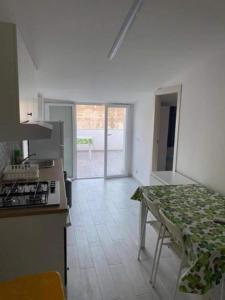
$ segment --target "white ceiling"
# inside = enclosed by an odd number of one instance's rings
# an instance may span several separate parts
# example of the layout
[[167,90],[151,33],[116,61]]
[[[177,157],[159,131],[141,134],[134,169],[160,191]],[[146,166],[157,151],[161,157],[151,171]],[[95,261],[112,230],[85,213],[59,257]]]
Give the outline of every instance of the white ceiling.
[[138,100],[180,73],[200,59],[224,45],[225,41],[225,20],[224,16],[225,6],[225,0],[145,0],[143,7],[125,41],[114,60],[110,61],[106,57],[111,46],[133,0],[8,0],[0,0],[0,20],[16,22],[21,30],[28,48],[38,67],[38,75],[39,89],[46,97],[80,101],[109,101],[130,102]]

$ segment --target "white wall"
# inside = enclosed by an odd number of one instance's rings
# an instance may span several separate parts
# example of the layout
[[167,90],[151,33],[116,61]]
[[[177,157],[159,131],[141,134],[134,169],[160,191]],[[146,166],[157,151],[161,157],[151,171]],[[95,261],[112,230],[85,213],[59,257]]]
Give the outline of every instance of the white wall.
[[142,98],[135,104],[134,117],[133,150],[133,159],[132,170],[133,176],[137,179],[143,184],[149,185],[150,179],[151,162],[152,154],[153,129],[154,105],[153,96],[154,95],[150,94]]
[[[182,93],[180,123],[180,127],[178,145],[177,171],[182,173],[215,190],[225,194],[225,54],[222,53],[205,60],[187,73],[179,76],[168,83],[160,86],[175,85],[173,84],[182,83]],[[137,103],[135,114],[134,144],[133,167],[133,175],[144,184],[148,184],[151,170],[152,133],[153,129],[153,110],[154,95],[147,100]]]
[[225,54],[221,54],[210,59],[194,70],[178,79],[183,85],[180,121],[180,130],[178,146],[178,159],[177,170],[182,173],[220,192],[225,193]]

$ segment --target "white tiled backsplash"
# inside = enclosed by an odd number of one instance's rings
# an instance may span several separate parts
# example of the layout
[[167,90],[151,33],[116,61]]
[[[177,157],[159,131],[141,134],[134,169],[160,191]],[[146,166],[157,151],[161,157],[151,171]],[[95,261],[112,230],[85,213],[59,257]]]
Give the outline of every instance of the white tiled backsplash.
[[4,142],[0,143],[0,171],[1,173],[6,164],[9,159],[10,153],[9,155],[9,150],[8,143],[2,143]]
[[15,146],[20,148],[20,147],[19,143],[15,143],[1,142],[0,145],[0,173],[1,173],[3,169],[10,161],[10,160],[12,153],[13,149]]

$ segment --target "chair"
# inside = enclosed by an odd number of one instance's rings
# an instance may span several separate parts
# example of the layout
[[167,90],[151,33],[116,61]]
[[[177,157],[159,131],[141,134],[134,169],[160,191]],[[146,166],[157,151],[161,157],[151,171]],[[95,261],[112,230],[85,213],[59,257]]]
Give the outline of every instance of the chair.
[[223,300],[224,299],[223,295],[224,297],[224,276],[222,279],[221,285],[220,296],[220,300]]
[[[161,255],[162,247],[163,245],[167,245],[180,259],[180,264],[177,278],[175,290],[173,299],[175,300],[177,293],[180,277],[181,279],[182,271],[183,269],[188,267],[189,266],[187,257],[185,253],[185,250],[183,242],[183,237],[181,232],[177,226],[167,217],[161,209],[159,209],[159,215],[162,225],[161,229],[161,233],[159,232],[158,240],[160,240],[160,243],[157,243],[159,249],[157,250],[156,248],[155,252],[159,251],[158,252],[157,258],[155,262],[155,271],[152,282],[152,286],[154,287],[156,282],[156,279],[158,271],[159,263]],[[223,295],[224,297],[224,278],[222,278],[221,286],[220,291],[220,300],[224,300]],[[168,235],[169,234],[171,239],[170,242],[165,243],[164,240]],[[166,232],[168,232],[167,236]]]
[[168,231],[170,235],[171,239],[170,243],[166,243],[166,244],[181,260],[178,274],[177,278],[175,291],[173,299],[177,298],[176,297],[179,281],[181,276],[182,270],[183,269],[188,266],[187,258],[185,252],[185,250],[183,242],[183,237],[181,232],[177,226],[172,222],[167,217],[161,209],[160,208],[159,213],[160,219],[163,226],[162,227],[161,239],[159,245],[158,253],[156,261],[155,272],[154,274],[152,283],[153,287],[155,286],[157,274],[158,272],[159,263],[161,255],[162,247],[165,243],[164,244],[165,235],[166,231]]
[[[147,220],[148,212],[144,215],[143,226],[141,229],[141,241],[143,241],[145,230],[145,225],[148,224],[152,226],[154,230],[158,233],[158,236],[156,245],[154,255],[152,270],[151,274],[150,281],[152,284],[154,271],[155,268],[158,254],[159,244],[163,237],[164,238],[170,238],[168,231],[166,231],[163,236],[163,226],[160,220],[159,209],[159,208],[158,204],[153,202],[154,201],[149,201],[143,194],[144,198],[144,202],[149,211],[150,211],[155,218],[155,220]],[[141,251],[142,249],[140,244],[138,252],[138,260],[140,260]],[[164,242],[164,244],[168,244],[166,243]]]
[[52,299],[57,300],[65,300],[64,292],[62,282],[59,273],[53,272],[41,273],[43,274],[25,276],[17,278],[16,279],[4,282],[0,282],[0,298],[2,299],[13,300],[17,299],[18,300],[30,299],[35,300],[48,300]]

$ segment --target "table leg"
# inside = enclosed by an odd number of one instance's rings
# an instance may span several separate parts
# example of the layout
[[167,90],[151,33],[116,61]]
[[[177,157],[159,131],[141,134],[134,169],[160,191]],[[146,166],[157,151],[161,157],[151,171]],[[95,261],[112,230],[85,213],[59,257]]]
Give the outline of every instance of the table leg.
[[[140,205],[140,209],[139,226],[139,244],[141,248],[145,248],[145,239],[146,229],[146,225],[145,221],[146,219],[146,215],[148,212],[147,208],[146,207],[146,206],[143,201],[142,201]],[[143,231],[143,238],[142,235],[142,229]]]

